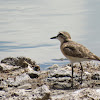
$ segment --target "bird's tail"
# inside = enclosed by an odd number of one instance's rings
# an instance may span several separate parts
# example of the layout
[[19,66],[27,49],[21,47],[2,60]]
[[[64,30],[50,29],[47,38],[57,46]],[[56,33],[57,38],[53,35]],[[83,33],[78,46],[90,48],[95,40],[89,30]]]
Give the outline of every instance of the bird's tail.
[[95,55],[95,59],[94,60],[100,61],[100,57],[99,57]]

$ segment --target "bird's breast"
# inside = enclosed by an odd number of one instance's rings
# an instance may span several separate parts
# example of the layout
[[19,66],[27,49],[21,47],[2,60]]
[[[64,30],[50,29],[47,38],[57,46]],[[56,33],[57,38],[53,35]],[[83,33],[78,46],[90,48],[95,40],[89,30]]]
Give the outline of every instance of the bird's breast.
[[62,44],[60,47],[60,49],[61,51],[66,58],[66,54],[64,52],[63,48],[64,48]]

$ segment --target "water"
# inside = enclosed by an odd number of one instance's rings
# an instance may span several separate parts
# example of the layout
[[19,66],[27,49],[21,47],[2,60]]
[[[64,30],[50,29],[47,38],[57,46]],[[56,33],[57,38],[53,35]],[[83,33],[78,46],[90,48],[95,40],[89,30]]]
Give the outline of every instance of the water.
[[0,59],[11,56],[11,57],[22,56],[29,57],[37,62],[42,68],[46,68],[46,67],[56,63],[59,64],[64,64],[69,62],[67,61],[56,61],[52,59],[56,59],[65,58],[59,49],[60,42],[56,40],[50,40],[50,37],[57,35],[59,31],[67,31],[70,33],[73,40],[84,45],[89,48],[92,52],[99,56],[100,56],[100,19],[99,21],[100,15],[100,10],[99,12],[100,6],[100,1],[98,0],[90,1],[92,0],[41,0],[0,0]]

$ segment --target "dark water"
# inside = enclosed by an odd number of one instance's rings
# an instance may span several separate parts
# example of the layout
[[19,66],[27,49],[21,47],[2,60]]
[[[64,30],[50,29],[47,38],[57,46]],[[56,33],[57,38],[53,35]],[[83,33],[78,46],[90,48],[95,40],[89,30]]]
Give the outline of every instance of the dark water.
[[99,56],[100,56],[100,5],[100,1],[98,0],[49,0],[51,1],[45,0],[0,0],[0,59],[11,56],[11,57],[22,56],[29,57],[34,60],[39,64],[40,64],[42,68],[46,68],[46,67],[56,63],[62,65],[66,63],[68,63],[68,61],[55,61],[52,59],[56,59],[65,58],[60,51],[59,46],[60,45],[59,41],[55,40],[50,40],[50,37],[55,36],[60,31],[68,31],[71,35],[73,40],[84,45],[89,48],[92,52]]

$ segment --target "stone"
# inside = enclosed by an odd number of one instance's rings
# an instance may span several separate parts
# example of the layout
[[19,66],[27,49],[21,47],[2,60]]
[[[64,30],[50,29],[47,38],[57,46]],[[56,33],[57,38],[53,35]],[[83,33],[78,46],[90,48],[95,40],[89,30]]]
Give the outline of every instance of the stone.
[[49,70],[54,70],[58,68],[59,66],[57,64],[53,64],[55,65],[48,67]]
[[39,76],[39,72],[35,71],[30,71],[27,73],[30,77],[30,78],[34,79],[32,78],[38,78]]
[[48,87],[49,86],[44,85],[43,86],[36,88],[33,92],[33,99],[38,100],[49,100],[50,98],[50,91]]
[[96,80],[100,80],[100,71],[97,71],[93,73],[91,77],[91,79]]
[[[90,88],[87,88],[87,89],[81,89],[81,90],[78,90],[76,91],[72,94],[74,98],[75,97],[75,100],[88,99],[88,100],[99,100],[100,99],[100,91],[99,92],[96,89],[90,89]],[[100,89],[99,89],[100,90]]]
[[96,89],[87,88],[83,89],[82,89],[71,92],[71,91],[66,93],[66,92],[62,94],[58,95],[60,94],[57,94],[53,96],[51,96],[51,100],[100,100],[100,89]]
[[53,89],[61,90],[65,90],[71,87],[71,84],[66,82],[56,82],[52,84],[51,87]]
[[[31,60],[30,58],[22,57],[15,57],[17,58],[11,57],[6,57],[8,58],[3,58],[5,59],[1,60],[1,63],[6,63],[4,64],[15,66],[19,66],[23,68],[28,67],[28,63],[29,64],[32,66],[37,67],[36,62]],[[37,69],[37,68],[36,67],[36,69]]]
[[33,70],[33,69],[29,64],[27,70],[28,68],[28,72],[32,72]]
[[13,65],[13,66],[17,65],[17,59],[12,57],[8,57],[3,59],[2,58],[1,63],[4,63],[8,65]]
[[0,64],[0,70],[2,73],[3,69],[3,68]]
[[28,67],[28,63],[25,61],[23,61],[21,65],[22,68],[24,68]]
[[[10,96],[11,97],[15,99],[13,100],[32,100],[32,94],[29,92],[28,92],[24,89],[15,89],[9,92]],[[31,99],[29,99],[30,97]]]
[[53,77],[49,77],[48,76],[47,81],[56,82],[67,82],[71,81],[71,78],[69,77],[57,77],[59,78]]
[[[47,81],[53,83],[49,85],[51,86],[50,87],[53,89],[64,89],[64,90],[71,87],[71,82],[72,72],[69,66],[66,66],[62,67],[57,67],[56,69],[52,70],[50,70],[50,74],[48,78],[47,77]],[[80,80],[79,76],[75,71],[74,74],[74,80],[73,78],[75,86],[79,84],[77,82],[76,84],[76,80],[78,82]]]
[[5,94],[5,91],[0,91],[0,100],[2,100],[2,98]]
[[8,87],[4,85],[2,85],[0,83],[0,91],[5,89],[6,88]]
[[27,89],[25,90],[30,89],[32,88],[32,85],[29,83],[26,83],[26,84],[19,86],[18,89]]
[[0,63],[0,68],[1,70],[0,71],[3,72],[7,72],[12,71],[16,69],[19,69],[21,67],[19,66],[15,66],[9,65],[2,63]]
[[29,75],[28,76],[25,72],[24,74],[17,76],[14,78],[8,78],[6,81],[9,87],[10,85],[10,87],[15,86],[16,87],[21,85],[22,84],[26,83],[30,78]]
[[66,68],[60,68],[56,70],[55,70],[51,73],[50,74],[51,77],[57,77],[55,78],[62,77],[71,77],[71,71],[67,70],[64,69]]
[[40,71],[40,66],[38,65],[34,66],[33,67],[34,71]]

